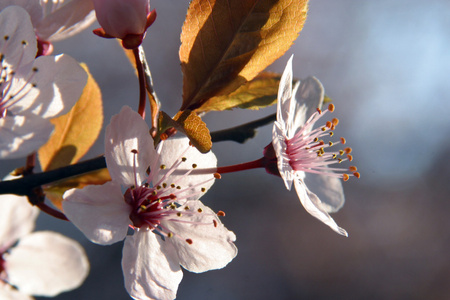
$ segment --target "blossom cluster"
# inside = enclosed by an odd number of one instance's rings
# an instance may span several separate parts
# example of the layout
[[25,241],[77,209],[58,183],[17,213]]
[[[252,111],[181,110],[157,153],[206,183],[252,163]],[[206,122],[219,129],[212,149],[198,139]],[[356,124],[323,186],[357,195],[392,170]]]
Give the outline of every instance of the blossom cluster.
[[[197,273],[224,268],[237,256],[236,235],[222,224],[223,211],[215,212],[199,200],[223,174],[259,167],[281,178],[289,191],[293,185],[305,210],[340,235],[347,236],[347,231],[337,225],[330,214],[339,210],[345,202],[342,183],[352,177],[359,177],[356,167],[337,167],[333,165],[353,160],[350,147],[333,150],[347,143],[343,137],[330,142],[339,119],[322,120],[336,109],[332,103],[324,110],[324,90],[320,81],[313,77],[298,81],[293,78],[292,55],[278,83],[276,120],[273,125],[272,140],[262,150],[262,159],[234,166],[220,167],[214,153],[198,146],[198,140],[178,115],[168,121],[163,113],[158,114],[161,105],[155,95],[141,45],[147,30],[156,19],[156,11],[151,9],[149,0],[4,0],[0,4],[0,159],[26,158],[26,166],[13,172],[17,176],[5,178],[0,187],[0,299],[31,299],[32,295],[49,297],[80,286],[88,274],[89,266],[85,252],[78,243],[55,232],[32,232],[40,209],[53,216],[70,221],[93,243],[107,245],[123,242],[122,268],[125,288],[133,299],[174,299],[183,276],[182,268]],[[90,76],[76,60],[66,54],[52,55],[54,42],[70,37],[90,26],[96,18],[101,27],[92,31],[100,37],[120,39],[123,47],[134,54],[141,92],[137,111],[126,105],[110,121],[105,130],[103,166],[77,172],[74,165],[57,165],[65,171],[53,173],[50,169],[38,174],[34,173],[36,153],[56,133],[54,120],[68,113],[84,96]],[[53,187],[59,188],[59,200],[54,208],[45,203],[45,195]],[[105,167],[108,173],[107,180],[93,179],[89,174]],[[152,112],[150,128],[145,118],[145,105],[148,92]],[[185,137],[172,137],[179,130]],[[52,155],[62,155],[59,148]],[[75,180],[68,184],[64,185],[65,180]]]

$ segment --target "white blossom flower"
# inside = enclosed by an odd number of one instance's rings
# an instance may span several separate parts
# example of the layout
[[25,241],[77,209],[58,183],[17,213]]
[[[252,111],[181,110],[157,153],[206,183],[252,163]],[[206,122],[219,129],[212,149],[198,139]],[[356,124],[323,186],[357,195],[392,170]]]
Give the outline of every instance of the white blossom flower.
[[75,241],[55,232],[43,231],[31,233],[33,229],[39,210],[29,204],[27,198],[13,195],[0,195],[0,299],[10,300],[25,299],[33,299],[28,295],[45,296],[54,296],[62,292],[79,287],[86,277],[89,270],[89,264],[83,248]]
[[95,19],[93,0],[2,0],[0,3],[0,10],[13,5],[22,7],[29,13],[34,29],[39,40],[53,42],[58,41],[73,36],[86,28],[93,23]]
[[[355,167],[346,168],[333,168],[328,166],[346,160],[352,161],[351,148],[346,148],[335,153],[326,150],[337,144],[345,144],[345,139],[341,138],[338,142],[325,143],[321,138],[325,136],[333,136],[333,131],[339,120],[335,118],[327,122],[325,126],[313,129],[314,124],[328,112],[332,112],[335,107],[331,104],[325,112],[320,110],[324,96],[323,87],[317,79],[310,77],[303,81],[298,83],[292,88],[292,56],[288,62],[281,78],[278,92],[277,119],[273,128],[272,144],[276,154],[278,170],[288,190],[290,190],[293,182],[301,203],[307,211],[341,235],[348,236],[347,232],[338,226],[334,220],[330,217],[329,213],[338,211],[345,202],[341,180],[348,180],[349,176],[359,176]],[[306,179],[312,181],[310,185],[316,185],[316,193],[311,192],[305,183]],[[298,100],[294,98],[299,88],[300,96]],[[339,157],[347,155],[343,158]],[[307,177],[305,173],[309,173]]]
[[[125,106],[118,115],[114,116],[106,129],[105,146],[105,157],[112,181],[100,186],[88,186],[82,189],[74,189],[67,191],[64,195],[63,209],[67,217],[93,242],[105,245],[111,244],[125,239],[123,252],[122,265],[126,289],[132,297],[138,299],[175,299],[177,289],[182,277],[180,265],[191,272],[203,272],[224,267],[236,256],[235,235],[226,229],[214,212],[197,200],[214,182],[214,174],[191,174],[194,168],[216,167],[217,162],[213,153],[202,154],[190,145],[187,138],[162,141],[155,151],[147,124],[138,114]],[[134,229],[134,234],[126,236],[129,228]]]
[[29,16],[25,10],[16,6],[10,6],[0,12],[0,148],[0,158],[15,158],[27,155],[36,150],[47,141],[53,130],[53,126],[48,119],[64,114],[69,111],[79,98],[87,81],[87,74],[74,59],[66,55],[48,56],[35,58],[37,50],[36,39]]

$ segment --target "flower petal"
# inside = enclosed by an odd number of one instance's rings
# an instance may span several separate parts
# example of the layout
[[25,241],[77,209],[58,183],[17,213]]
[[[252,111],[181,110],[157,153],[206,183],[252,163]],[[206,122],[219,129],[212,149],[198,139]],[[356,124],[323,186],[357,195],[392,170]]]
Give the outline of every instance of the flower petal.
[[[300,86],[295,86],[293,94],[296,101],[291,101],[290,116],[291,120],[289,120],[287,127],[287,135],[290,139],[296,134],[296,130],[300,129],[305,123],[307,118],[317,111],[317,108],[321,108],[323,103],[324,95],[324,89],[321,83],[317,78],[313,77],[309,77],[301,81]],[[299,92],[297,96],[295,96],[297,91],[296,88],[298,88]]]
[[283,125],[276,120],[273,127],[272,136],[272,143],[277,159],[277,165],[280,175],[284,182],[287,189],[291,190],[293,179],[294,181],[294,172],[292,168],[289,163],[289,157],[285,154],[287,149],[286,142],[285,129],[283,129]]
[[345,198],[343,190],[342,181],[340,178],[326,175],[322,174],[308,174],[304,180],[305,184],[318,196],[321,201],[323,208],[329,213],[337,212],[345,203]]
[[62,54],[57,56],[43,56],[39,57],[34,61],[33,68],[38,71],[33,73],[32,83],[36,86],[25,95],[10,108],[13,113],[18,114],[35,114],[45,118],[52,118],[67,113],[79,99],[87,81],[87,74],[75,60],[67,55]]
[[[163,142],[162,149],[158,150],[162,153],[158,157],[158,162],[155,166],[166,165],[168,170],[174,163],[178,159],[180,159],[182,154],[186,158],[186,162],[183,162],[170,176],[170,180],[169,184],[174,182],[183,189],[189,187],[193,188],[185,193],[180,193],[178,198],[182,198],[185,195],[195,195],[187,199],[198,199],[203,192],[201,191],[203,187],[207,191],[214,184],[214,178],[211,172],[204,174],[198,174],[192,173],[187,176],[182,177],[188,170],[192,169],[192,165],[196,163],[196,170],[217,168],[217,159],[212,150],[205,154],[200,153],[195,147],[189,146],[189,138],[172,138]],[[154,181],[158,182],[166,172],[162,169],[156,177]],[[188,148],[187,152],[184,151]]]
[[293,56],[292,54],[288,61],[281,77],[278,91],[277,100],[277,120],[281,128],[284,130],[287,128],[287,123],[289,119],[290,107],[290,103],[293,97],[292,90],[292,83],[293,77],[292,64]]
[[16,247],[12,248],[9,254],[5,255],[6,266],[9,283],[17,287],[21,292],[32,295],[54,296],[64,291],[71,290],[80,286],[86,277],[89,271],[89,263],[82,247],[75,241],[60,234],[48,231],[33,233],[22,238]]
[[122,262],[122,266],[126,288],[131,297],[135,299],[153,299],[170,300],[175,298],[178,287],[183,275],[179,265],[177,256],[173,249],[152,232],[147,230],[137,230],[133,236],[127,237],[124,243]]
[[45,15],[41,22],[37,23],[35,26],[39,38],[43,40],[47,40],[52,42],[62,40],[78,33],[90,26],[95,20],[94,6],[91,0],[73,0],[69,1],[65,0],[55,0],[44,3],[41,0],[42,5],[51,5],[59,8],[52,10],[51,13]]
[[0,254],[10,247],[20,238],[31,232],[34,228],[36,219],[39,213],[39,209],[31,205],[28,201],[27,197],[23,196],[10,195],[6,194],[7,195],[0,195]]
[[37,52],[37,45],[36,38],[30,18],[28,14],[23,8],[16,6],[10,6],[1,11],[0,16],[0,44],[1,54],[3,55],[2,68],[6,64],[11,66],[14,71],[20,66],[28,65],[29,72],[32,69],[30,63],[33,62]]
[[309,213],[327,225],[336,232],[347,237],[348,233],[342,228],[340,228],[327,212],[326,208],[320,200],[314,193],[310,192],[304,183],[301,179],[294,180],[294,185],[298,196],[302,204],[307,211]]
[[131,208],[125,203],[120,185],[115,182],[108,182],[100,186],[91,185],[80,189],[72,189],[64,193],[63,210],[68,219],[73,222],[75,226],[83,232],[92,242],[104,245],[111,244],[123,240],[127,235],[128,227],[131,223],[129,216]]
[[[180,263],[185,269],[197,273],[225,267],[237,254],[237,249],[233,242],[237,239],[234,233],[226,229],[217,216],[213,211],[198,200],[191,200],[179,208],[182,213],[183,219],[177,219],[164,221],[163,225],[173,232],[175,236],[166,239],[167,243],[172,243],[178,255]],[[190,214],[185,209],[186,205],[195,214]]]
[[0,119],[0,158],[17,158],[25,156],[37,150],[41,146],[47,142],[53,131],[54,126],[47,120],[35,115],[20,116],[16,115],[17,116],[6,116]]
[[1,1],[0,2],[0,11],[9,6],[19,6],[26,10],[29,15],[30,15],[33,26],[41,20],[43,16],[42,6],[38,3],[41,1],[33,0],[3,0]]
[[[110,124],[106,127],[105,142],[105,156],[108,169],[112,179],[128,187],[135,184],[135,173],[136,177],[138,186],[146,176],[146,171],[150,164],[151,157],[157,157],[156,151],[153,145],[153,141],[150,135],[148,126],[138,113],[134,112],[130,107],[124,106],[118,115],[112,116]],[[134,155],[131,150],[138,150],[138,154]]]
[[5,300],[34,300],[34,298],[30,296],[26,295],[15,289],[10,285],[0,280],[0,299]]

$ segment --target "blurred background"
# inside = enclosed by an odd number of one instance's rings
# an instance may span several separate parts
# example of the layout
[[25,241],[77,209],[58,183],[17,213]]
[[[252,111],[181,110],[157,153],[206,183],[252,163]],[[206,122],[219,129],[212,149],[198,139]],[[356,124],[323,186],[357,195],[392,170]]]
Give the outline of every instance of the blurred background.
[[[361,174],[361,179],[344,182],[346,201],[344,208],[333,216],[337,223],[349,232],[349,238],[341,237],[303,210],[295,191],[287,192],[281,179],[259,170],[224,175],[201,200],[216,210],[225,210],[224,224],[237,235],[238,256],[224,269],[200,274],[185,273],[177,295],[180,299],[450,299],[450,184],[449,136],[450,130],[450,81],[450,2],[445,0],[420,1],[416,0],[379,1],[315,0],[310,3],[309,15],[302,32],[292,48],[268,69],[281,73],[290,55],[294,53],[294,74],[298,79],[313,75],[320,79],[336,106],[335,116],[341,121],[335,133],[346,138],[349,146],[353,147],[354,161]],[[55,54],[64,52],[87,64],[102,89],[106,125],[112,115],[118,113],[123,104],[137,106],[137,79],[116,41],[97,38],[89,30],[71,39],[55,44]],[[158,18],[149,30],[144,44],[154,80],[154,86],[166,112],[173,115],[181,105],[182,77],[178,59],[179,37],[189,1],[152,0],[152,8],[157,8]],[[124,288],[120,263],[122,243],[106,247],[92,244],[70,224],[40,214],[37,230],[58,230],[76,239],[85,247],[91,263],[91,273],[82,287],[54,298],[60,300],[83,299],[130,299]],[[215,143],[213,149],[222,166],[244,162],[260,158],[263,147],[270,143],[272,126],[259,128],[258,136],[242,145],[231,142]],[[211,131],[235,126],[274,113],[275,106],[258,111],[211,112],[204,119]],[[103,153],[103,133],[86,159]],[[21,164],[21,160],[1,163],[1,176]]]

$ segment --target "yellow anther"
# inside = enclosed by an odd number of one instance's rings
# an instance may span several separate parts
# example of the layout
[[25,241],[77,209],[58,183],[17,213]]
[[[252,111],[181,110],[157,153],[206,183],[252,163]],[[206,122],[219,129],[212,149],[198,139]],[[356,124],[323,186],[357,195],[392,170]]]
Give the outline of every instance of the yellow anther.
[[333,136],[334,134],[333,130],[332,132],[331,130],[329,133],[330,136]]
[[330,145],[328,146],[333,146],[333,142],[330,141],[328,144]]
[[192,164],[192,168],[195,168],[193,169],[197,168],[197,164]]
[[173,237],[173,233],[171,232],[170,231],[167,235],[167,237],[172,238]]
[[182,157],[181,161],[182,160],[184,162],[188,159],[186,157]]
[[166,169],[166,165],[162,164],[161,166],[160,164],[160,169],[162,170]]
[[204,212],[203,211],[203,209],[202,208],[198,208],[197,212],[198,211],[200,213]]
[[177,214],[178,217],[181,217],[182,215],[181,211],[180,213],[179,211]]

